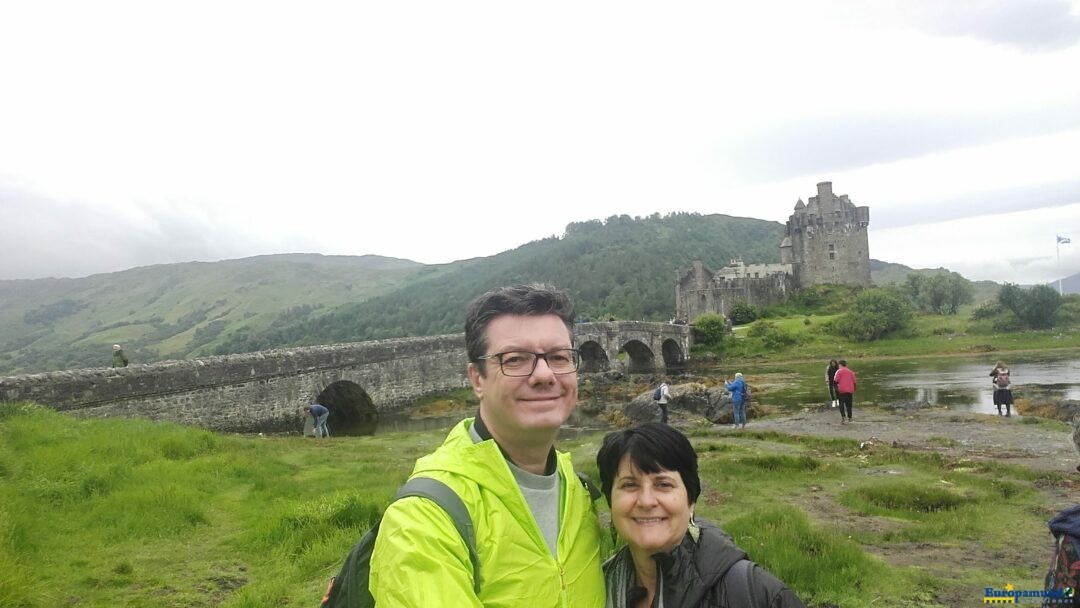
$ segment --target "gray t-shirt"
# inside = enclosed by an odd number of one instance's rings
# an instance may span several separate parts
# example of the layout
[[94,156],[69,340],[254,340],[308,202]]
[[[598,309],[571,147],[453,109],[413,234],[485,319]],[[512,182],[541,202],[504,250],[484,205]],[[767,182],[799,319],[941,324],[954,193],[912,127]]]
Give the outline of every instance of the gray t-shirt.
[[[557,468],[551,475],[537,475],[520,468],[511,462],[507,461],[508,466],[514,476],[552,555],[557,558],[557,541],[559,525],[560,474]],[[479,443],[482,439],[473,427],[470,427],[470,434],[474,442]]]

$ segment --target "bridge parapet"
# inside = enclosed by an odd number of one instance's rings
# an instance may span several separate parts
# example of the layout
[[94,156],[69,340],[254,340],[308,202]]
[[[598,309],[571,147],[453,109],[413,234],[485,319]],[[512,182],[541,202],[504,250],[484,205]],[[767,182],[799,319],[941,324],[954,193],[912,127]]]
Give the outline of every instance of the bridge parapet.
[[[463,334],[448,335],[278,349],[249,353],[110,368],[71,370],[0,378],[0,401],[34,401],[55,409],[85,416],[139,417],[183,423],[219,431],[250,432],[292,431],[299,428],[302,407],[313,402],[328,386],[344,381],[356,384],[380,413],[398,410],[420,396],[469,386],[465,374],[467,363]],[[689,327],[659,323],[625,321],[576,325],[577,344],[601,350],[608,361],[615,361],[621,350],[630,353],[630,371],[656,371],[689,353]]]

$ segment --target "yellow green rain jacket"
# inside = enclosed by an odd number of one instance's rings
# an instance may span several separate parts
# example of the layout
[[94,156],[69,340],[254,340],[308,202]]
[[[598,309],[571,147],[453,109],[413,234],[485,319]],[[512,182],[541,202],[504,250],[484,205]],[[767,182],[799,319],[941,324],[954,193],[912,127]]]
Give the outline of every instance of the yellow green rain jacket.
[[370,589],[378,607],[471,607],[602,608],[605,602],[604,581],[601,565],[601,530],[589,495],[573,471],[569,453],[556,453],[561,483],[560,527],[557,542],[558,559],[553,557],[500,450],[493,440],[474,443],[468,431],[473,419],[466,419],[452,430],[442,446],[433,453],[418,460],[412,474],[440,480],[456,491],[468,508],[474,523],[481,581],[479,597],[474,591],[472,563],[466,546],[449,516],[437,505],[421,497],[409,497],[390,504],[384,515],[371,560]]

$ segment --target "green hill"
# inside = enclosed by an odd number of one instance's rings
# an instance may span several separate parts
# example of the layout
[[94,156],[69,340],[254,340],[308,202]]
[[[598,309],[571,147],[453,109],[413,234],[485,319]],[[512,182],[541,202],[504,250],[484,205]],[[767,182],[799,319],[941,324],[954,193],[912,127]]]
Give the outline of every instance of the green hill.
[[224,332],[244,328],[260,331],[305,314],[375,297],[399,286],[418,271],[431,269],[415,262],[375,256],[325,256],[313,254],[285,254],[208,263],[184,263],[144,267],[82,278],[0,281],[0,373],[18,373],[108,365],[111,343],[121,343],[133,363],[207,355]]
[[367,301],[346,305],[322,315],[317,310],[308,317],[262,331],[239,330],[229,335],[219,352],[237,352],[263,349],[276,344],[312,344],[462,331],[464,307],[476,295],[499,285],[535,281],[548,282],[566,289],[574,296],[579,316],[590,320],[613,318],[622,319],[666,320],[674,314],[674,291],[677,269],[687,267],[695,258],[716,269],[740,254],[747,263],[777,261],[784,226],[774,222],[726,216],[677,213],[662,217],[656,214],[645,218],[614,216],[604,220],[569,224],[563,237],[543,239],[491,257],[455,263],[443,273],[420,278],[391,293]]
[[[878,286],[903,283],[906,279],[907,275],[913,273],[929,276],[948,273],[948,269],[941,267],[933,269],[916,269],[900,264],[871,259],[870,264],[872,283]],[[986,280],[972,282],[974,301],[978,303],[995,298],[1000,287],[998,283]]]

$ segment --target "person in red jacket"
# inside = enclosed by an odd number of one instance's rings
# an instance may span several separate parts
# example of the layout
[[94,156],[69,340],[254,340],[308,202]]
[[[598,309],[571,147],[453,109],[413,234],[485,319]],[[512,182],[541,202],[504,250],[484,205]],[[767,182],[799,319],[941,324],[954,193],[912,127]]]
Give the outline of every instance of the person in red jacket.
[[842,418],[842,423],[850,423],[852,419],[853,394],[855,393],[856,385],[856,377],[853,371],[848,368],[846,360],[842,359],[838,361],[839,367],[834,376],[837,386],[839,405]]

